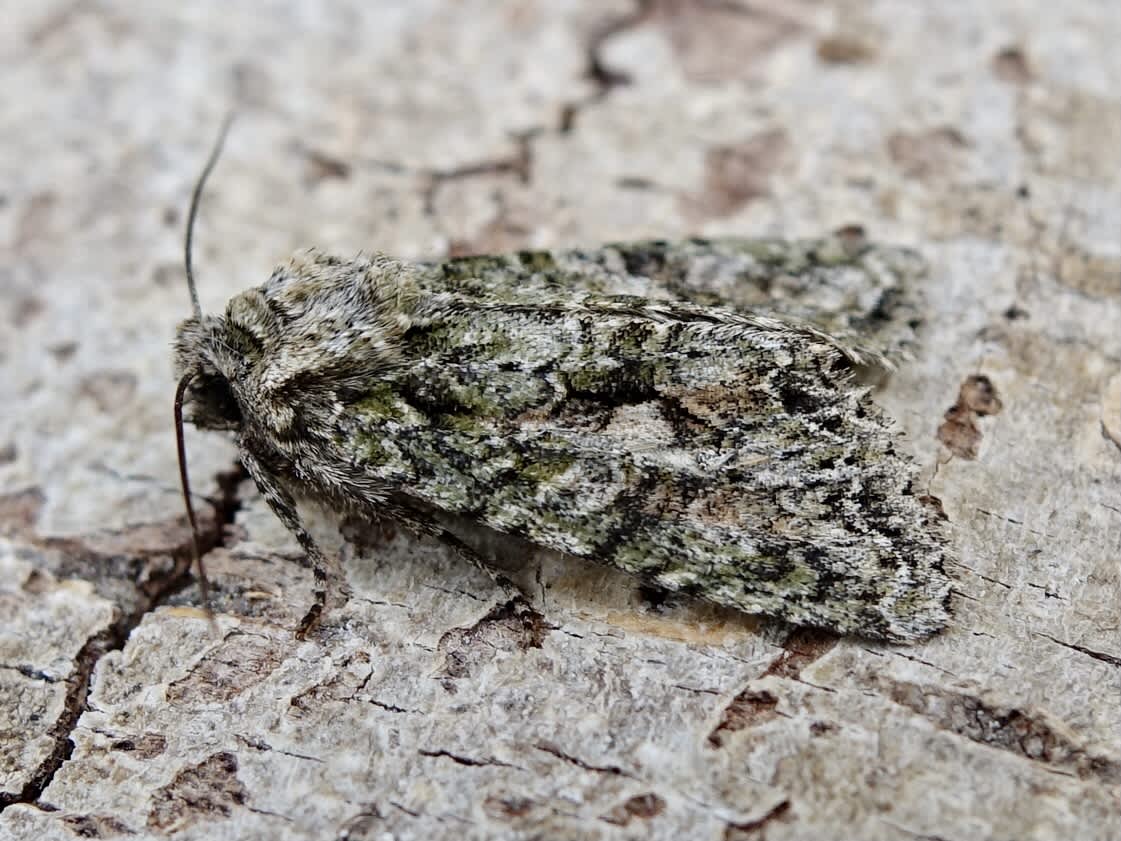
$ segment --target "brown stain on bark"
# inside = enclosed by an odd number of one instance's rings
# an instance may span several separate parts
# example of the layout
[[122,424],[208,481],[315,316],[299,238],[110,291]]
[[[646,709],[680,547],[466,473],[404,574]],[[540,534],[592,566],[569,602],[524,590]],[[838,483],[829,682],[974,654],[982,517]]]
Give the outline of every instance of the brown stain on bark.
[[790,679],[799,679],[802,671],[813,662],[822,657],[835,647],[840,639],[837,635],[816,629],[802,628],[792,632],[783,643],[783,651],[766,669],[763,676],[772,675]]
[[648,792],[643,794],[636,795],[615,806],[600,818],[604,822],[619,826],[628,826],[633,819],[648,820],[657,816],[665,810],[666,804],[665,800],[653,792]]
[[119,739],[111,743],[111,749],[115,751],[127,752],[136,758],[148,760],[163,754],[166,748],[166,739],[161,733],[147,732],[138,736]]
[[67,815],[60,820],[72,834],[79,838],[99,839],[116,837],[124,835],[134,835],[135,833],[128,825],[114,816],[101,814],[82,814],[80,815]]
[[708,745],[712,748],[719,748],[724,745],[726,734],[734,733],[779,717],[779,713],[775,709],[779,700],[768,690],[757,690],[748,688],[739,693],[724,710],[720,721],[707,738]]
[[838,34],[824,37],[818,41],[816,48],[816,55],[823,63],[843,65],[867,63],[873,60],[877,55],[875,47],[853,36]]
[[971,694],[935,686],[885,680],[882,685],[891,700],[924,717],[939,729],[955,733],[971,741],[1001,750],[1072,773],[1083,779],[1094,778],[1111,785],[1121,784],[1121,757],[1111,756],[1090,747],[1065,731],[1066,727],[1042,712],[993,702]]
[[[770,691],[753,688],[749,686],[735,696],[724,710],[718,723],[706,739],[710,748],[721,748],[729,734],[758,725],[783,715],[777,709],[778,699]],[[803,669],[827,653],[836,645],[839,638],[835,635],[815,629],[795,629],[783,643],[783,651],[767,668],[760,677],[775,676],[792,680],[798,680]]]
[[212,755],[199,764],[181,770],[172,781],[154,794],[147,822],[148,828],[168,834],[181,831],[197,823],[228,818],[236,808],[243,806],[248,801],[248,791],[237,776],[238,764],[236,756],[229,752],[220,752]]
[[1002,408],[1002,403],[991,380],[986,375],[971,375],[964,380],[960,387],[957,400],[945,413],[943,422],[938,428],[936,436],[954,455],[967,460],[973,460],[977,457],[982,434],[978,421],[981,417],[998,414]]
[[0,495],[0,534],[11,537],[33,537],[34,529],[46,501],[45,496],[40,488],[32,487],[20,491]]
[[515,652],[541,647],[550,629],[542,616],[520,599],[514,599],[494,608],[472,626],[465,628],[454,628],[443,635],[436,648],[444,654],[445,662],[440,674],[442,686],[451,693],[455,692],[455,680],[469,676],[480,666],[494,659],[500,651]]
[[956,128],[948,125],[917,132],[898,132],[891,135],[887,142],[889,156],[902,170],[906,176],[920,180],[932,178],[944,181],[955,168],[961,153],[970,145],[964,135]]
[[1009,45],[998,51],[994,56],[991,63],[994,75],[1000,80],[1017,84],[1022,84],[1032,81],[1035,75],[1026,54],[1019,46]]
[[791,145],[785,129],[775,128],[758,134],[736,144],[712,147],[705,154],[705,178],[702,190],[698,195],[683,197],[680,201],[684,214],[696,220],[725,217],[735,213],[753,201],[769,195],[772,174],[784,165]]
[[166,696],[169,703],[188,705],[229,701],[268,678],[284,658],[274,640],[264,640],[242,634],[233,634],[198,662],[187,676],[170,684]]
[[723,836],[723,841],[763,841],[767,836],[766,830],[768,825],[774,822],[786,822],[791,820],[791,802],[786,799],[777,804],[756,820],[729,824]]
[[772,54],[792,40],[802,37],[808,29],[795,15],[799,4],[769,0],[742,5],[722,0],[655,0],[650,5],[650,21],[665,34],[685,77],[694,82],[727,82],[731,80],[751,81]]

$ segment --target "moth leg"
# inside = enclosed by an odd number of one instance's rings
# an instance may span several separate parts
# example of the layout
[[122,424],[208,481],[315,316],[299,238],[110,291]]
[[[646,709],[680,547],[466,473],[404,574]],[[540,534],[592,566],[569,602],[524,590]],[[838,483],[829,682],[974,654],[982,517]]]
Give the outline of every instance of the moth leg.
[[438,526],[433,536],[453,550],[457,555],[488,575],[507,602],[518,600],[527,601],[525,595],[502,571],[495,568],[473,549],[458,537],[446,529]]
[[399,524],[415,535],[432,537],[454,551],[457,555],[488,575],[499,590],[506,601],[526,600],[524,593],[500,570],[491,565],[477,552],[464,541],[425,512],[393,502],[386,502],[376,509],[369,507],[362,513],[374,519],[389,519]]
[[301,522],[292,496],[251,452],[243,448],[240,455],[243,463],[270,508],[280,521],[296,538],[311,564],[314,578],[314,601],[301,621],[296,632],[296,637],[302,640],[317,623],[325,610],[329,592],[329,570],[337,572],[335,565],[331,563]]
[[318,490],[327,498],[333,500],[336,508],[344,509],[372,521],[387,520],[394,522],[416,535],[434,537],[489,576],[507,600],[525,599],[524,594],[501,571],[496,570],[468,545],[433,517],[429,511],[408,504],[399,498],[389,498],[384,488],[376,485],[359,468],[337,465],[333,475],[319,477]]

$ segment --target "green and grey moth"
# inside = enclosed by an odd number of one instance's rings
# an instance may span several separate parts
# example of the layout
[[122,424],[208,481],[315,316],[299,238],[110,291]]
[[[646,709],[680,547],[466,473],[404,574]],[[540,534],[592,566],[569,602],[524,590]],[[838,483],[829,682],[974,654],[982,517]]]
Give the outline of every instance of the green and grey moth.
[[449,515],[634,574],[647,583],[742,610],[845,633],[907,643],[937,632],[948,621],[947,539],[941,517],[921,495],[915,463],[900,448],[899,434],[854,374],[887,368],[913,344],[924,262],[912,251],[871,245],[853,232],[820,240],[702,239],[638,242],[587,250],[533,251],[420,263],[377,254],[345,259],[313,251],[299,254],[261,285],[231,298],[223,315],[194,314],[179,326],[175,347],[179,406],[199,428],[233,431],[245,466],[275,514],[296,536],[316,571],[316,600],[299,628],[301,636],[318,621],[328,598],[328,560],[301,523],[294,499],[304,495],[358,516],[390,519],[463,545],[446,527]]

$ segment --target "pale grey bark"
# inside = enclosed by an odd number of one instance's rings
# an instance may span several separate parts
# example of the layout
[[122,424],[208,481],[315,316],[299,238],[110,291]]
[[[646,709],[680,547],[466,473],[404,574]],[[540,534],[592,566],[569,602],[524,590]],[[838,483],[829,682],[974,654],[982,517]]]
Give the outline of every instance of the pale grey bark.
[[[14,3],[7,12],[0,219],[0,528],[0,838],[140,837],[215,838],[1121,838],[1121,140],[1121,15],[1114,2],[1006,3],[648,3],[340,3],[313,15],[297,4]],[[190,556],[173,460],[169,339],[189,307],[180,262],[182,218],[194,178],[226,108],[240,115],[201,216],[196,262],[204,308],[215,309],[295,248],[378,249],[405,257],[696,233],[803,236],[860,223],[873,238],[919,247],[932,263],[927,326],[919,353],[877,396],[901,424],[952,526],[957,556],[953,625],[927,644],[896,648],[801,632],[696,604],[650,605],[624,575],[509,546],[504,561],[533,603],[531,612],[505,607],[491,581],[436,545],[345,524],[313,511],[316,533],[342,556],[352,594],[314,639],[298,644],[290,633],[310,600],[311,580],[296,547],[237,471],[234,450],[217,435],[188,434],[218,617],[216,633],[205,622],[192,579],[175,576]],[[988,376],[1002,406],[935,436],[969,375]]]

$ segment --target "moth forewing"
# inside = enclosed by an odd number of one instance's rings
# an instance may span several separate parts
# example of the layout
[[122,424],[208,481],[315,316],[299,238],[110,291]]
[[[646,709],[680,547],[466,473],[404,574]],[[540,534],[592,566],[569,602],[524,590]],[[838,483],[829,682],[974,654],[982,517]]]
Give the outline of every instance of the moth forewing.
[[[712,306],[698,290],[746,285],[766,290],[793,280],[845,292],[882,316],[913,296],[912,279],[894,274],[860,248],[823,241],[786,244],[769,239],[614,245],[596,251],[536,252],[414,265],[376,256],[344,260],[309,251],[275,273],[265,285],[233,299],[224,317],[180,328],[180,367],[199,371],[200,389],[188,391],[202,420],[233,416],[221,400],[232,393],[247,466],[270,505],[313,557],[320,580],[326,563],[299,520],[292,495],[306,495],[374,517],[391,516],[418,530],[448,536],[432,515],[444,511],[548,547],[621,568],[652,583],[751,612],[877,638],[909,642],[944,626],[949,583],[943,571],[946,543],[939,519],[915,495],[916,466],[900,449],[893,425],[852,380],[852,368],[900,355],[906,330],[880,329],[862,349],[821,329],[830,322],[852,331],[861,318],[812,310],[808,291],[793,306],[799,319]],[[327,590],[321,579],[316,603],[301,630],[317,619]]]

